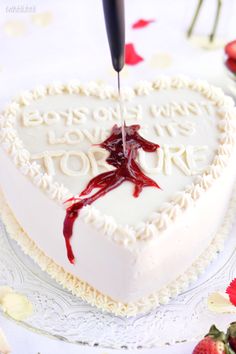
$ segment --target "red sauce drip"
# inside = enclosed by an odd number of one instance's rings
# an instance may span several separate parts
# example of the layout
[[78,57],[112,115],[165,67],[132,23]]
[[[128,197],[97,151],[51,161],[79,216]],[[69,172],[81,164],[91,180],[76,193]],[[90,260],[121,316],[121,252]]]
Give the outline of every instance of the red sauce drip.
[[[102,173],[92,179],[88,184],[84,190],[80,193],[79,198],[72,198],[73,204],[67,208],[63,231],[67,249],[67,255],[70,262],[74,263],[75,259],[70,242],[73,231],[73,226],[75,221],[78,216],[81,209],[85,206],[91,204],[110,191],[116,188],[125,181],[129,181],[134,184],[133,196],[138,197],[144,187],[153,187],[160,188],[156,182],[145,175],[141,170],[135,160],[137,157],[138,149],[142,148],[145,152],[155,152],[159,147],[159,145],[148,141],[140,136],[138,132],[141,126],[137,125],[125,126],[125,130],[126,150],[125,155],[123,150],[122,133],[121,128],[116,125],[112,128],[111,136],[99,145],[110,153],[107,159],[107,163],[115,167],[114,170]],[[94,189],[99,189],[93,195],[89,196]]]

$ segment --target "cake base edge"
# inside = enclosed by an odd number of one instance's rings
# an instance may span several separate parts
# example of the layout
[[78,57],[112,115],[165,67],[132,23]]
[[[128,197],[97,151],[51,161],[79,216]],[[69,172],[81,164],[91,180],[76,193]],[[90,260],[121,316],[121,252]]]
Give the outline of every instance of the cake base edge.
[[146,313],[154,308],[167,303],[172,299],[188,288],[190,284],[194,281],[204,272],[207,267],[224,247],[224,243],[230,231],[235,219],[236,205],[236,185],[235,185],[224,220],[222,224],[211,243],[196,261],[180,276],[162,289],[146,297],[134,302],[128,303],[118,302],[101,293],[84,281],[66,271],[46,255],[24,231],[18,222],[7,203],[1,190],[0,191],[0,215],[10,237],[15,240],[25,254],[30,256],[33,260],[42,270],[47,272],[50,276],[64,288],[68,290],[74,295],[103,311],[111,313],[117,316],[128,317],[134,316],[142,313]]

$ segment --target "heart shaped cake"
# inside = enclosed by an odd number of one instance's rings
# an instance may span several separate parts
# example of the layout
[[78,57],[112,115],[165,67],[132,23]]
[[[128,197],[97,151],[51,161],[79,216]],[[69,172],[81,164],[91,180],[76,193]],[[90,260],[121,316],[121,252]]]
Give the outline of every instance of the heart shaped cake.
[[[236,120],[236,110],[232,99],[224,95],[221,89],[210,86],[207,82],[180,77],[169,78],[163,77],[152,82],[142,81],[134,88],[122,89],[123,104],[120,108],[116,91],[111,87],[94,83],[86,85],[74,82],[65,85],[57,83],[22,93],[7,106],[0,117],[1,152],[0,156],[1,214],[9,233],[36,262],[61,284],[91,304],[118,315],[134,315],[166,302],[181,291],[203,271],[222,246],[230,225],[230,218],[227,213],[236,174],[235,124]],[[123,151],[120,121],[121,115],[126,120],[125,130],[127,153]]]

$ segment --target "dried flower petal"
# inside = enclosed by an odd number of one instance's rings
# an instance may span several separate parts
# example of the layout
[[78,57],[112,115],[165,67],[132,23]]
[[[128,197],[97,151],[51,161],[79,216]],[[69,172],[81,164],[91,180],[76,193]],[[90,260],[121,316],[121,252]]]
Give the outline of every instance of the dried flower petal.
[[6,338],[5,335],[1,329],[0,330],[0,353],[3,354],[10,354],[11,352],[11,350]]
[[0,286],[0,305],[2,301],[2,298],[9,293],[12,293],[13,291],[13,289],[11,287],[7,286]]
[[5,312],[11,317],[18,321],[23,320],[31,315],[33,310],[33,306],[32,305],[29,301],[26,296],[20,294],[14,293],[7,293],[2,299],[1,303],[3,311]]
[[216,292],[209,295],[207,302],[208,309],[213,312],[220,313],[236,313],[236,307],[231,304],[229,297],[229,295],[223,292]]

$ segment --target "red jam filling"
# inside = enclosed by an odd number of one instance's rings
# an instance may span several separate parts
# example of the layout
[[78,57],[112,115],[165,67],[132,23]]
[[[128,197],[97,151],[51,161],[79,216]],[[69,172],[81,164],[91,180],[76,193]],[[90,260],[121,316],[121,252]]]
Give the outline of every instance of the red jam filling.
[[[135,159],[137,158],[138,151],[141,147],[145,152],[155,152],[159,147],[159,145],[142,138],[138,132],[141,126],[137,125],[125,126],[124,130],[125,134],[126,149],[124,153],[123,149],[122,132],[122,128],[115,125],[112,129],[112,133],[100,146],[108,151],[109,155],[106,162],[116,168],[114,170],[102,173],[92,179],[81,193],[78,198],[72,198],[73,204],[67,208],[63,231],[66,244],[68,260],[72,263],[74,263],[75,259],[70,241],[73,231],[73,226],[76,219],[79,215],[80,210],[85,206],[91,204],[110,191],[120,186],[123,182],[128,181],[134,184],[133,196],[138,197],[144,187],[151,187],[160,188],[156,182],[145,175],[141,170]],[[90,195],[94,189],[99,189],[94,194]]]

